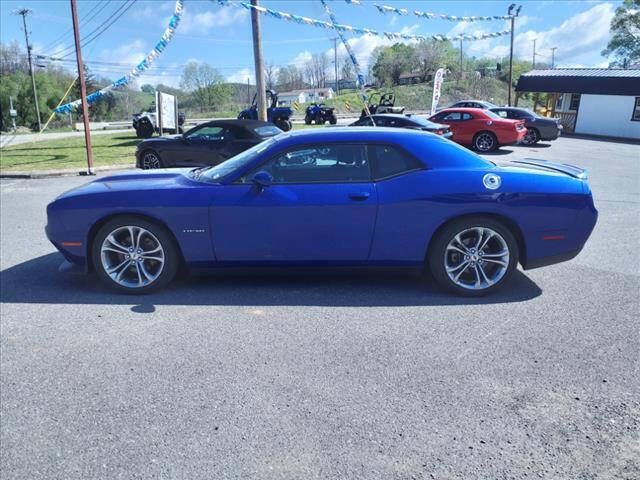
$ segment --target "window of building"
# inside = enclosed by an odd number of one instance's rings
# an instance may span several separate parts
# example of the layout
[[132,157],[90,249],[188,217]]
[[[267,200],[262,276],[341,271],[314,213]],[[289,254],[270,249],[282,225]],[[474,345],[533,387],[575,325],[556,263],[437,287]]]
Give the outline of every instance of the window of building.
[[635,97],[634,109],[633,111],[631,120],[634,121],[640,121],[640,97]]
[[564,97],[564,94],[560,94],[557,98],[556,105],[556,109],[558,110],[562,110],[562,106]]
[[580,94],[572,94],[571,97],[569,109],[572,110],[578,110],[578,108],[580,101]]

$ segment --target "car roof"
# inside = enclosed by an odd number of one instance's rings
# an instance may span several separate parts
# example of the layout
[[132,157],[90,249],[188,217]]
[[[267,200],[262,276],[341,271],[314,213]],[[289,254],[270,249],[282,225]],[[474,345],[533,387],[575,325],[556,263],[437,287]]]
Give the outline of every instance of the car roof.
[[483,113],[485,109],[476,108],[464,107],[449,107],[436,112],[439,114],[445,112],[449,112],[454,111],[458,112],[479,113]]
[[400,142],[408,137],[420,137],[424,138],[425,132],[414,130],[389,127],[367,127],[351,128],[347,126],[342,127],[337,127],[291,131],[281,134],[276,137],[283,140],[290,139],[296,143],[300,140],[307,142],[346,141],[382,141]]

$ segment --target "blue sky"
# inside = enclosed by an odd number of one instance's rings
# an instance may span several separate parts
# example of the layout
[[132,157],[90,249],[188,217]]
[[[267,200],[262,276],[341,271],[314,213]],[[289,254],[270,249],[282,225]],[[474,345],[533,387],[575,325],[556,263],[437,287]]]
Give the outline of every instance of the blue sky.
[[[209,0],[186,0],[183,20],[170,44],[140,83],[160,83],[178,86],[181,66],[192,59],[209,63],[228,79],[245,82],[248,76],[253,82],[253,61],[249,12],[240,7],[229,6],[223,7]],[[608,41],[610,21],[619,2],[567,1],[525,1],[516,26],[515,52],[517,57],[531,59],[534,37],[537,43],[538,61],[550,61],[551,48],[556,47],[556,66],[606,66],[609,62],[599,54]],[[162,34],[175,5],[173,0],[137,0],[116,23],[83,50],[83,59],[102,63],[90,64],[94,71],[112,79],[127,72],[130,66],[144,58]],[[0,5],[0,36],[2,43],[17,40],[24,46],[24,37],[20,17],[10,13],[18,7],[27,7],[34,11],[27,19],[35,51],[54,56],[73,42],[71,33],[64,34],[71,26],[69,0],[1,0]],[[378,30],[419,34],[451,34],[501,31],[506,28],[506,21],[462,23],[391,14],[381,15],[370,1],[362,0],[363,6],[348,5],[343,0],[333,0],[330,4],[339,22]],[[263,47],[266,60],[277,65],[302,64],[313,52],[330,51],[334,32],[309,26],[300,25],[262,16]],[[380,0],[376,3],[417,10],[463,16],[505,14],[511,1],[407,1]],[[122,5],[124,0],[113,0],[101,3],[97,0],[78,0],[82,34],[90,32]],[[319,0],[262,0],[261,4],[274,9],[324,20],[325,16]],[[509,36],[495,39],[465,42],[465,52],[477,57],[496,56],[508,54]],[[392,44],[389,40],[378,37],[349,35],[350,42],[360,62],[366,65],[371,52],[377,45]]]

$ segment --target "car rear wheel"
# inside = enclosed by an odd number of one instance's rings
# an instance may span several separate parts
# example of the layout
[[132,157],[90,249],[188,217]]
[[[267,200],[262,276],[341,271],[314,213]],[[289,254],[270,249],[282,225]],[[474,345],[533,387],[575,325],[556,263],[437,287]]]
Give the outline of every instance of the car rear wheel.
[[110,287],[122,292],[132,294],[144,294],[162,287],[169,283],[174,277],[178,269],[179,257],[174,241],[165,228],[141,218],[132,216],[123,216],[110,221],[100,228],[92,245],[92,257],[94,266],[101,280]]
[[155,151],[151,150],[146,150],[148,151],[143,152],[141,162],[141,169],[158,169],[163,167],[162,161],[159,156]]
[[522,141],[523,145],[533,145],[539,141],[540,139],[540,135],[538,131],[534,128],[529,128],[531,129],[527,129],[527,131]]
[[454,221],[441,230],[433,240],[429,250],[428,265],[437,283],[443,287],[460,295],[473,297],[485,295],[501,288],[512,275],[517,265],[519,255],[517,242],[509,229],[501,223],[489,217],[477,216]]
[[497,139],[493,133],[484,131],[485,132],[480,132],[474,137],[473,142],[474,147],[480,152],[489,152],[495,150],[498,146]]
[[304,120],[306,125],[310,125],[312,121],[310,116],[308,115],[306,115]]

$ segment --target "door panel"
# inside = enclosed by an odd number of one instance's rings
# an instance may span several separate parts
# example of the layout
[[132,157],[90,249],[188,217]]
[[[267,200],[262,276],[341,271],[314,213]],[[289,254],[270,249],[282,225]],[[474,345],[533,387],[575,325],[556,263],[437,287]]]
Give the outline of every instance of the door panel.
[[224,262],[272,262],[279,263],[302,262],[362,262],[368,259],[377,209],[377,197],[373,183],[338,183],[334,184],[289,184],[273,185],[261,189],[251,184],[229,185],[218,190],[210,208],[210,219],[212,227],[212,238],[217,260]]

